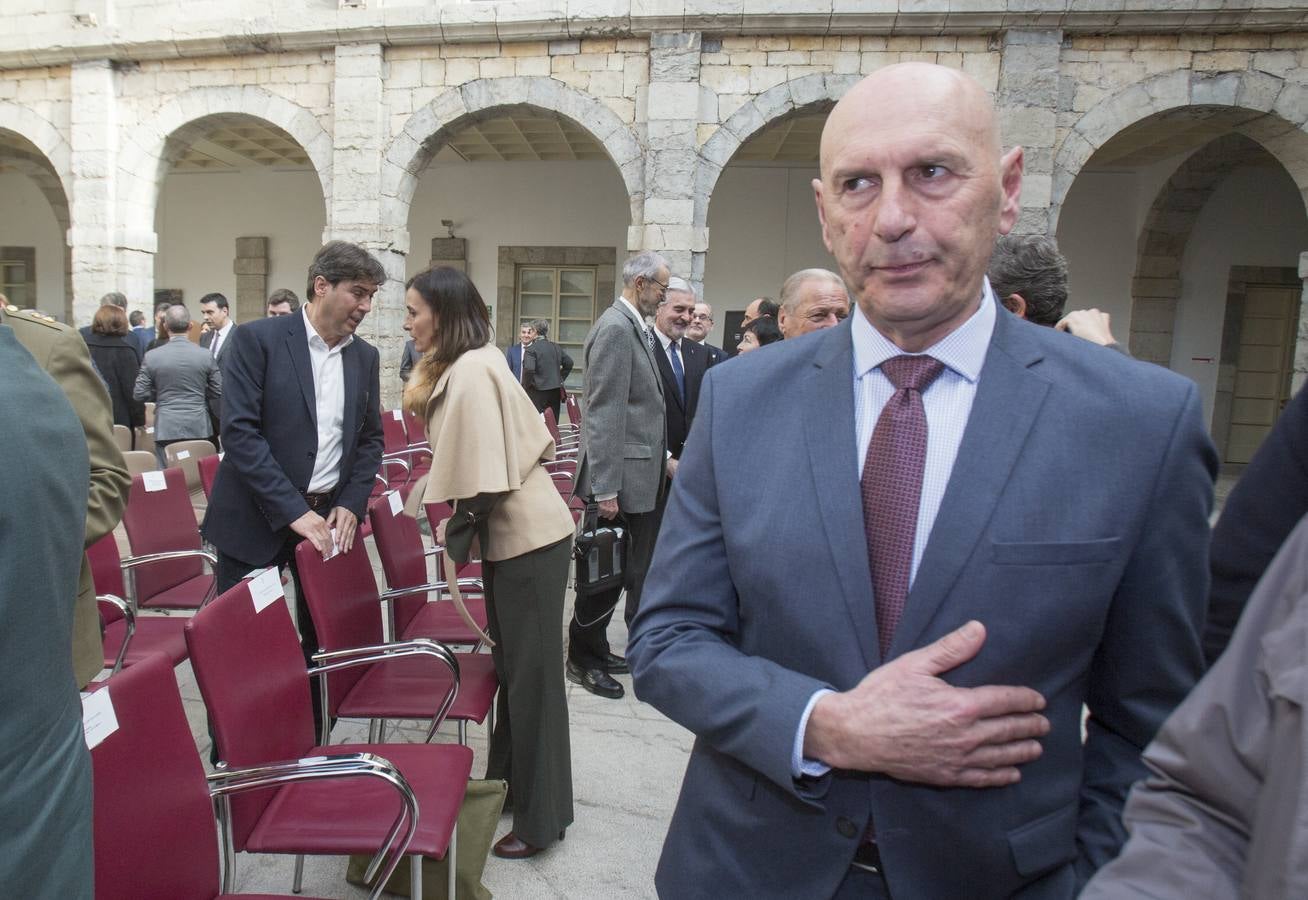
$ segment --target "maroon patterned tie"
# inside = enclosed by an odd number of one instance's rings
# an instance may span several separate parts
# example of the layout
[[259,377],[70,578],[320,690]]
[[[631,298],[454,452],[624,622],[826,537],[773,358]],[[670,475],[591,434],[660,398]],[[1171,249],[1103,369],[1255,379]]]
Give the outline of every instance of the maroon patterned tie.
[[943,363],[930,357],[901,355],[882,362],[880,368],[896,389],[879,416],[868,446],[861,482],[866,536],[874,593],[881,653],[885,656],[901,618],[908,592],[927,444],[927,425],[921,393],[943,370]]

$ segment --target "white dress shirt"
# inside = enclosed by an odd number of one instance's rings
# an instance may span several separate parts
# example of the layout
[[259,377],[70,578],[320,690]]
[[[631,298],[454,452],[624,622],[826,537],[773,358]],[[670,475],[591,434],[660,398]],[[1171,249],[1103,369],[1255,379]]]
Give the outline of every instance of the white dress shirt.
[[[996,321],[996,303],[987,278],[979,307],[964,323],[922,353],[943,362],[945,369],[922,393],[928,438],[909,582],[910,591],[941,504],[965,430]],[[855,438],[860,477],[876,421],[896,389],[880,368],[882,362],[905,353],[873,327],[856,304],[852,319]],[[816,701],[830,690],[820,690],[811,697],[801,717],[792,753],[792,775],[818,777],[826,773],[830,767],[802,757],[803,740],[808,720]]]
[[210,345],[211,354],[216,357],[221,348],[226,342],[230,335],[231,331],[235,326],[235,323],[229,319],[228,322],[220,329],[216,330],[213,334]]
[[317,452],[313,471],[307,490],[308,494],[329,492],[338,483],[340,466],[343,453],[343,433],[345,401],[342,352],[355,338],[350,334],[330,348],[311,323],[307,303],[302,308],[313,375],[317,425]]

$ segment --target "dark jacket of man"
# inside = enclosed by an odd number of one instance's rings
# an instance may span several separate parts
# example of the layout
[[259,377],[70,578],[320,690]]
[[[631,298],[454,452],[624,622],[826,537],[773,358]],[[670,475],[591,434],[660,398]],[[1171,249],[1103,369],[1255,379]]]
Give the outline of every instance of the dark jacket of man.
[[525,349],[522,359],[523,379],[525,386],[540,391],[557,391],[574,368],[574,361],[559,345],[545,338],[538,338]]
[[1301,390],[1288,404],[1229,495],[1213,532],[1210,562],[1212,578],[1203,644],[1206,663],[1211,666],[1223,651],[1256,584],[1290,532],[1308,511],[1308,393]]
[[[7,897],[93,898],[91,767],[82,727],[82,710],[70,652],[88,501],[89,461],[86,437],[68,398],[17,340],[12,329],[0,325],[0,367],[4,383],[0,395],[0,456],[11,464],[10,475],[0,479],[0,712],[0,839],[0,882]],[[66,337],[82,343],[71,329]]]
[[665,399],[667,428],[667,449],[673,459],[679,459],[693,420],[698,401],[701,383],[708,366],[708,354],[705,347],[685,338],[678,343],[684,373],[685,393],[684,400],[680,395],[669,357],[660,340],[656,339],[654,352],[663,382],[663,391]]
[[[318,444],[314,382],[303,313],[248,322],[236,330],[226,368],[221,439],[225,450],[202,527],[203,534],[223,553],[256,566],[266,564],[279,552],[292,533],[288,525],[310,509],[303,496],[313,473]],[[380,461],[383,443],[379,402],[379,356],[375,348],[356,336],[341,352],[344,384],[343,441],[339,477],[330,505],[345,507],[362,520]]]
[[[1216,461],[1194,384],[1167,370],[998,314],[962,439],[901,620],[886,655],[881,654],[859,483],[852,333],[857,310],[842,324],[715,368],[704,378],[694,432],[684,449],[627,652],[638,695],[697,735],[655,880],[661,897],[832,897],[871,821],[891,895],[916,900],[1070,900],[1093,872],[1116,854],[1125,838],[1120,816],[1128,788],[1145,773],[1139,755],[1203,670],[1199,640],[1207,584],[1208,519]],[[1050,728],[1040,758],[1021,767],[1021,781],[1008,787],[943,789],[864,772],[836,770],[814,779],[792,777],[792,755],[803,710],[818,689],[849,690],[881,664],[940,639],[974,618],[985,624],[987,639],[975,659],[940,676],[954,686],[1024,685],[1044,695]]]

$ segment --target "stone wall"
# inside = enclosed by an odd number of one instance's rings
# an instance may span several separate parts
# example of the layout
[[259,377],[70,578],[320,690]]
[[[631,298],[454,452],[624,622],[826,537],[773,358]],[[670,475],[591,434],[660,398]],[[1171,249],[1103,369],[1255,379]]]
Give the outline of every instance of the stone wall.
[[[568,117],[592,133],[619,169],[631,203],[628,249],[659,249],[694,282],[701,282],[711,242],[707,214],[715,182],[741,145],[778,118],[829,106],[863,75],[896,62],[922,59],[970,72],[996,99],[1006,142],[1024,145],[1026,170],[1020,231],[1053,232],[1069,185],[1098,148],[1122,130],[1149,116],[1188,106],[1263,145],[1303,189],[1308,187],[1308,32],[1224,32],[1198,18],[1179,33],[1153,33],[1155,20],[1120,12],[1093,35],[1089,12],[1031,15],[1019,29],[1005,11],[979,10],[968,20],[919,4],[886,20],[867,10],[842,19],[832,10],[763,11],[748,3],[741,18],[693,14],[687,1],[673,17],[629,17],[610,29],[596,10],[543,27],[517,6],[488,23],[470,5],[396,10],[386,27],[310,27],[319,14],[307,11],[304,24],[282,21],[276,39],[252,34],[269,22],[165,42],[147,29],[135,40],[106,41],[102,58],[92,58],[105,29],[71,33],[64,45],[38,45],[30,32],[0,36],[0,127],[33,143],[50,176],[43,188],[55,203],[60,185],[67,199],[74,317],[85,318],[106,289],[148,297],[153,286],[154,212],[160,182],[175,152],[208,116],[236,114],[270,121],[300,142],[318,175],[327,211],[325,236],[361,241],[381,257],[391,278],[365,331],[392,357],[399,341],[400,283],[410,249],[406,223],[417,177],[441,142],[470,120],[523,104]],[[1225,19],[1284,26],[1291,12],[1254,8]],[[76,63],[39,66],[22,61],[75,55]],[[433,30],[425,15],[444,23],[456,8],[464,18]]]

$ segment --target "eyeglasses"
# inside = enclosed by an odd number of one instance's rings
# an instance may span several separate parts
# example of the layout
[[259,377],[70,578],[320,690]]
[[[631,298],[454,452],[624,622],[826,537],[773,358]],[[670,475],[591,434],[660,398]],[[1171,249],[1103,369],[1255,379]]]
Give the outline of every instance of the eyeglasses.
[[658,281],[658,280],[652,277],[648,277],[647,280],[652,283],[659,286],[661,293],[665,293],[668,289],[669,285]]
[[711,315],[704,314],[700,314],[696,313],[691,316],[692,321],[705,321],[712,322],[713,320]]

